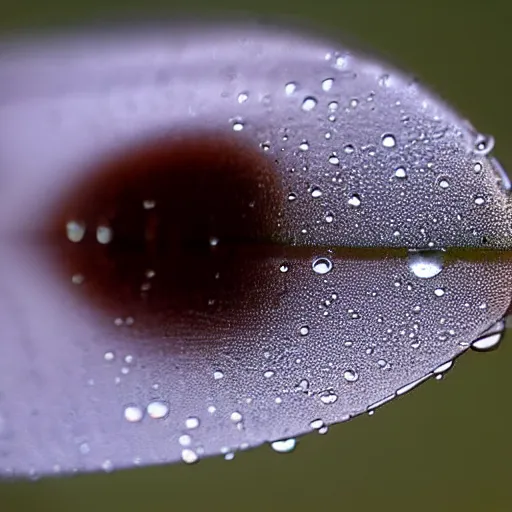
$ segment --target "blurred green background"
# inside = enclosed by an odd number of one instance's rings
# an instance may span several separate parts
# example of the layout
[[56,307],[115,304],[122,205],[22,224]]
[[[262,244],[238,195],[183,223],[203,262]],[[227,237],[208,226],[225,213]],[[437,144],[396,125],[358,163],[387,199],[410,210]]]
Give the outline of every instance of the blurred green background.
[[[209,459],[191,467],[180,465],[40,481],[33,483],[0,484],[0,512],[38,510],[53,511],[232,510],[370,510],[421,511],[425,510],[511,511],[512,493],[511,477],[512,443],[508,435],[512,428],[512,413],[510,408],[512,341],[508,335],[498,351],[486,354],[471,353],[463,356],[442,382],[433,381],[377,411],[373,417],[365,416],[330,429],[326,436],[312,435],[302,438],[292,454],[276,454],[268,446],[236,455],[235,460]],[[506,168],[512,168],[512,104],[510,100],[510,72],[512,5],[504,0],[475,1],[437,0],[428,2],[397,0],[294,0],[204,0],[131,2],[127,0],[1,0],[0,31],[62,26],[99,20],[178,13],[237,11],[242,13],[286,17],[311,23],[311,27],[354,39],[421,77],[484,132],[492,133],[497,140],[496,153]]]

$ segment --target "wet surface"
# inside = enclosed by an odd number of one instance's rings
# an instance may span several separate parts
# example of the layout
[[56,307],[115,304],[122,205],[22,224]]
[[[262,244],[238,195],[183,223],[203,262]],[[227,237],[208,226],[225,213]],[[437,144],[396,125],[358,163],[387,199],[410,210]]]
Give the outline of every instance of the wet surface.
[[[0,138],[2,187],[0,191],[0,334],[7,357],[0,360],[0,469],[4,475],[99,470],[176,461],[195,462],[202,457],[287,439],[366,412],[448,368],[450,362],[477,340],[480,350],[492,348],[511,299],[510,244],[510,200],[507,180],[489,154],[494,141],[480,134],[418,84],[394,70],[330,43],[260,28],[218,32],[213,28],[197,37],[186,34],[142,34],[127,43],[109,38],[103,59],[93,58],[96,43],[79,41],[67,46],[47,43],[44,51],[20,50],[17,59],[0,61]],[[277,451],[286,451],[294,442],[277,443]],[[57,72],[56,62],[65,63],[66,73]]]

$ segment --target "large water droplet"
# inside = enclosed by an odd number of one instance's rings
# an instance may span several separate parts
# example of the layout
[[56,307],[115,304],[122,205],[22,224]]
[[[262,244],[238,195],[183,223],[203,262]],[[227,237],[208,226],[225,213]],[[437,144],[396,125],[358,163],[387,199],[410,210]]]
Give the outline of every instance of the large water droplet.
[[420,278],[431,278],[439,274],[443,268],[443,253],[440,251],[411,251],[409,254],[408,264],[409,262],[409,268],[414,275]]
[[315,259],[312,264],[312,267],[315,273],[323,275],[324,274],[326,274],[332,270],[333,265],[330,259],[324,257],[320,257]]
[[273,450],[279,453],[286,453],[290,452],[294,450],[297,444],[296,439],[292,438],[289,439],[272,442],[271,446]]

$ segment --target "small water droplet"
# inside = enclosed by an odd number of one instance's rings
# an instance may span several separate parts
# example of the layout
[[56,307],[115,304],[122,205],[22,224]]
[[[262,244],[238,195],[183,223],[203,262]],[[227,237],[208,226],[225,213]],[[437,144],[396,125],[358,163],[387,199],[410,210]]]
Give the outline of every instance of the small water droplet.
[[270,370],[264,372],[264,377],[268,379],[269,378],[273,377],[275,374],[275,372]]
[[475,141],[475,153],[482,155],[486,155],[490,153],[493,149],[495,144],[495,140],[493,136],[480,134],[477,137]]
[[485,203],[485,199],[481,196],[479,195],[480,196],[476,196],[474,201],[475,203],[476,204],[480,206],[481,205]]
[[169,406],[163,401],[156,400],[149,403],[146,410],[149,416],[154,419],[161,419],[166,417],[169,413]]
[[185,420],[185,425],[187,429],[195,429],[199,427],[200,423],[199,418],[195,417],[190,417]]
[[188,464],[196,463],[199,459],[199,458],[196,452],[191,449],[187,448],[182,450],[181,456],[183,461]]
[[328,258],[322,257],[318,258],[317,258],[313,261],[312,266],[314,272],[321,275],[326,274],[331,271],[333,266],[332,262]]
[[333,222],[334,218],[332,213],[327,213],[325,217],[325,222],[330,224],[331,223]]
[[354,382],[358,380],[358,375],[354,370],[348,369],[350,370],[346,370],[343,375],[344,379],[349,382]]
[[230,419],[235,423],[239,423],[241,422],[243,418],[240,412],[239,412],[236,411],[231,414]]
[[296,200],[297,199],[297,195],[294,193],[290,193],[288,196],[288,201],[290,201],[291,202]]
[[317,102],[316,98],[309,96],[304,99],[302,105],[302,110],[305,111],[311,111],[316,107],[317,103]]
[[242,92],[244,93],[240,93],[237,98],[238,103],[241,104],[245,103],[248,99],[249,98],[248,93]]
[[318,430],[325,426],[323,420],[319,419],[316,419],[310,422],[310,427],[315,430]]
[[74,274],[71,279],[72,283],[76,285],[80,285],[84,282],[85,278],[83,275],[84,274]]
[[289,439],[272,442],[271,446],[273,450],[279,453],[288,453],[294,450],[297,444],[296,439],[292,438]]
[[307,141],[304,141],[299,145],[299,149],[302,151],[308,151],[309,149],[309,145]]
[[309,327],[307,326],[302,326],[299,330],[299,332],[301,336],[305,336],[309,334]]
[[135,405],[130,405],[126,407],[125,406],[124,415],[125,419],[130,422],[138,422],[142,420],[143,416],[143,412],[141,408]]
[[406,170],[402,167],[398,167],[395,171],[395,177],[402,179],[404,179],[407,177]]
[[291,95],[295,92],[297,88],[297,84],[293,82],[290,82],[285,85],[285,92],[287,95]]
[[340,161],[338,157],[334,154],[332,154],[329,158],[329,163],[331,163],[333,165],[339,165]]
[[112,240],[113,236],[113,232],[111,228],[107,226],[103,225],[97,226],[96,235],[97,242],[104,245],[109,244]]
[[178,440],[179,444],[184,447],[189,446],[191,445],[192,440],[191,436],[187,434],[184,434],[180,436]]
[[322,81],[322,87],[323,91],[327,92],[330,91],[334,83],[334,80],[331,78],[329,78]]
[[434,293],[437,297],[441,297],[445,295],[445,292],[443,288],[438,288],[434,290]]
[[396,143],[396,140],[393,134],[384,134],[382,137],[381,141],[383,146],[387,148],[391,148],[395,147]]
[[209,245],[212,247],[216,247],[219,243],[219,239],[217,237],[213,237],[213,236],[209,238]]
[[322,192],[320,188],[316,187],[313,187],[311,190],[311,196],[314,198],[318,198],[322,196]]
[[152,200],[144,200],[143,203],[143,208],[146,210],[150,210],[156,207],[156,201]]
[[445,189],[449,188],[449,183],[447,179],[443,178],[441,178],[440,180],[439,178],[438,184],[440,188]]
[[289,268],[289,265],[286,263],[282,263],[279,268],[279,269],[281,273],[285,273],[288,272]]
[[414,275],[420,278],[431,278],[439,274],[443,268],[443,253],[440,251],[410,251],[408,261],[409,268]]
[[358,194],[354,194],[349,198],[348,203],[349,205],[353,207],[359,207],[361,204],[361,199],[359,195]]
[[244,123],[238,120],[234,122],[233,121],[232,127],[233,131],[238,132],[242,131],[244,128]]
[[346,154],[352,154],[355,150],[354,146],[351,144],[346,144],[343,149]]
[[115,359],[115,355],[114,352],[110,351],[106,352],[105,352],[104,356],[104,360],[109,362],[114,360]]
[[337,401],[338,397],[332,390],[328,390],[323,392],[320,394],[320,399],[323,404],[329,405],[334,403]]
[[219,380],[223,378],[224,376],[223,372],[221,371],[215,371],[213,375],[215,380]]
[[72,242],[77,243],[82,241],[85,235],[86,227],[85,223],[77,221],[69,221],[66,225],[66,233],[68,240]]

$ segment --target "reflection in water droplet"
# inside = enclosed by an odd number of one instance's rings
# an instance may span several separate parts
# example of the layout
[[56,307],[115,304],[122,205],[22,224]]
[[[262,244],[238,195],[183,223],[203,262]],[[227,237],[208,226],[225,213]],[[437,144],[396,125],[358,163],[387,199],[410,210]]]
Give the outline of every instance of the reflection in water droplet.
[[127,421],[132,422],[138,422],[142,420],[143,416],[143,412],[141,408],[135,405],[130,405],[125,408],[124,412],[124,416]]
[[147,407],[147,413],[151,418],[156,419],[160,419],[165,418],[169,412],[169,408],[166,402],[156,400],[149,403]]
[[288,453],[294,450],[297,444],[296,439],[292,438],[289,439],[272,442],[271,446],[273,450],[279,453]]
[[306,97],[303,102],[302,105],[302,110],[306,111],[310,111],[314,109],[315,108],[317,104],[317,100],[313,97]]
[[320,275],[326,274],[332,270],[333,265],[330,259],[324,257],[320,257],[315,259],[312,264],[313,271],[318,274],[322,274]]
[[443,268],[443,253],[440,251],[410,251],[408,260],[409,268],[414,275],[420,278],[431,278],[439,274]]

